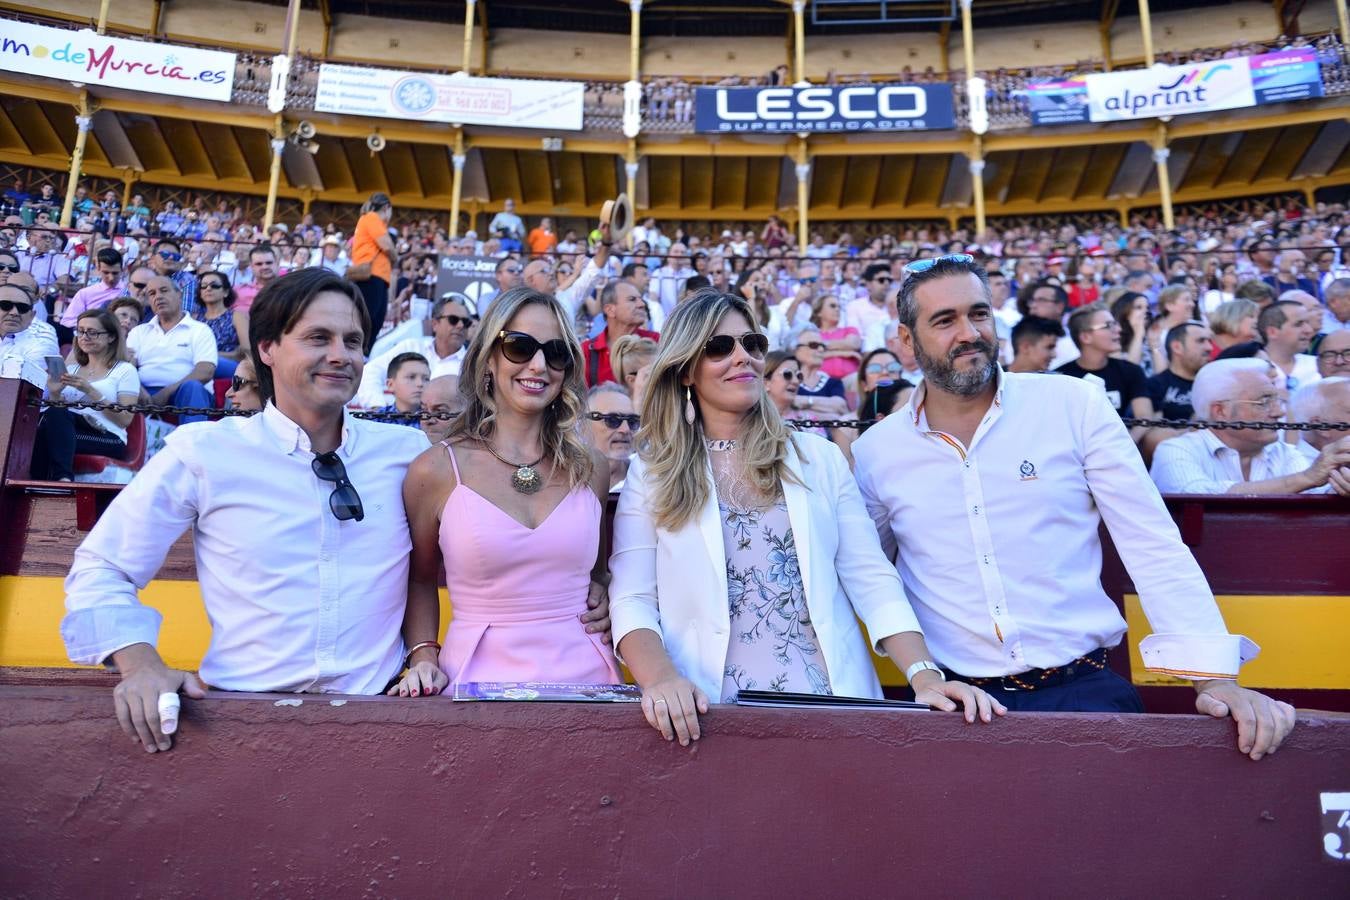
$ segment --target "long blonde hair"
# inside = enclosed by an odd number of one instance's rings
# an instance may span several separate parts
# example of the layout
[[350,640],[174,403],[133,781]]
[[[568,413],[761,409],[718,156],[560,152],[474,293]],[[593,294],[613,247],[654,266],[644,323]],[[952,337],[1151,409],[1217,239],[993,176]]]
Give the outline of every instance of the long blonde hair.
[[554,297],[523,286],[506,290],[493,300],[465,354],[459,378],[459,389],[466,402],[465,411],[454,420],[448,433],[450,440],[460,436],[486,443],[493,436],[496,406],[487,377],[492,354],[496,351],[499,334],[522,308],[534,304],[543,305],[556,317],[563,340],[568,346],[573,361],[565,372],[560,395],[545,409],[541,440],[545,459],[551,461],[554,471],[565,472],[569,489],[588,481],[592,473],[593,463],[590,452],[582,441],[577,426],[586,407],[586,387],[580,366],[581,350],[562,306]]
[[[697,517],[713,489],[707,473],[709,462],[699,418],[692,427],[685,420],[686,388],[681,380],[695,368],[703,354],[704,346],[727,313],[740,313],[755,331],[758,327],[749,304],[740,296],[704,290],[684,300],[666,320],[643,401],[637,447],[648,473],[652,513],[658,526],[675,531]],[[738,442],[750,482],[764,495],[774,496],[781,481],[796,480],[787,466],[787,449],[794,436],[765,393],[743,419],[743,432]]]

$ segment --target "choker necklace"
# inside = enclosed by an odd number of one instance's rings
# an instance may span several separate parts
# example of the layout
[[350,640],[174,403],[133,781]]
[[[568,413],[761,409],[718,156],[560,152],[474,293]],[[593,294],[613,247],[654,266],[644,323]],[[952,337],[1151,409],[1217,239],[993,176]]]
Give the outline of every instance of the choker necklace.
[[490,453],[499,461],[508,466],[515,468],[512,478],[512,487],[518,492],[525,494],[532,494],[537,492],[543,487],[543,479],[535,468],[544,459],[543,455],[537,460],[532,463],[515,463],[504,458],[493,448],[490,442],[485,440],[483,444]]
[[704,439],[705,448],[709,451],[720,452],[733,451],[738,449],[738,443],[735,439],[727,440],[714,440]]

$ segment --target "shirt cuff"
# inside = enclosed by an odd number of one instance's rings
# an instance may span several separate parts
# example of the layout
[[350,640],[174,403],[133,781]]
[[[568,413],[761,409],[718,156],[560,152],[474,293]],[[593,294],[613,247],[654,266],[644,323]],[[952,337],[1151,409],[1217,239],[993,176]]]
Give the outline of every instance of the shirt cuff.
[[619,653],[619,646],[624,637],[637,630],[648,629],[652,631],[664,642],[664,637],[657,610],[641,601],[615,602],[611,601],[610,611],[613,646],[616,657],[622,663],[627,664]]
[[887,655],[881,644],[882,639],[902,633],[913,632],[923,635],[923,631],[917,618],[908,604],[890,604],[883,613],[870,615],[865,622],[869,636],[877,636],[872,639],[873,648],[878,655],[883,657]]
[[1221,679],[1235,679],[1242,664],[1256,657],[1260,651],[1259,646],[1245,636],[1229,634],[1152,634],[1140,642],[1140,650],[1146,670],[1194,680]]
[[156,647],[162,615],[154,608],[138,604],[94,607],[68,612],[61,622],[61,632],[71,662],[81,665],[99,666],[116,651],[137,643],[145,643]]

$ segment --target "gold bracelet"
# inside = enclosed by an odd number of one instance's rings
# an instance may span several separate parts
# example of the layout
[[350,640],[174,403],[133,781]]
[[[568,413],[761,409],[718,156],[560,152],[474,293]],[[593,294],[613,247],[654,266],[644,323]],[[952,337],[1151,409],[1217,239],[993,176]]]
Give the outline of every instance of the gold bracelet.
[[410,660],[412,655],[417,651],[426,647],[435,647],[438,652],[442,649],[441,645],[438,641],[432,640],[428,640],[419,643],[413,646],[407,653],[405,657],[405,669],[411,666]]

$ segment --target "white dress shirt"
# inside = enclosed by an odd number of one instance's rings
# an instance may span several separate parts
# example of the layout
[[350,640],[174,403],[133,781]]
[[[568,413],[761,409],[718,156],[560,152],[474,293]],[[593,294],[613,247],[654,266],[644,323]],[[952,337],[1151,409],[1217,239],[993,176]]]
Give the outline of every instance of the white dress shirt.
[[[844,457],[835,445],[815,435],[797,434],[788,452],[787,466],[799,481],[784,480],[781,484],[791,526],[804,593],[833,692],[843,696],[881,697],[880,685],[859,622],[860,617],[879,652],[878,640],[898,633],[921,630],[894,570],[883,556]],[[637,456],[631,462],[614,521],[610,611],[616,648],[629,633],[645,627],[659,636],[677,669],[714,700],[722,696],[725,663],[731,638],[727,572],[722,522],[715,490],[711,490],[697,517],[674,531],[656,526],[649,496],[651,490],[645,465]],[[712,467],[705,462],[706,481],[713,483]]]
[[580,275],[566,288],[555,292],[555,297],[568,311],[570,321],[575,319],[597,278],[602,274],[602,270],[592,258],[588,260]]
[[[884,325],[892,319],[885,305],[880,306],[874,305],[868,297],[850,301],[845,309],[845,319],[843,324],[857,329],[864,340],[861,352],[867,352],[885,344],[884,337]],[[874,335],[878,330],[881,334],[881,341],[878,345],[872,343]]]
[[142,386],[159,388],[175,383],[187,377],[198,362],[210,362],[213,366],[218,364],[218,351],[214,335],[209,326],[184,314],[179,322],[166,331],[157,317],[131,329],[127,336],[127,345],[134,353]]
[[61,355],[55,330],[46,322],[35,317],[28,328],[0,338],[0,377],[21,378],[46,392],[47,376],[45,357]]
[[192,529],[198,581],[213,633],[199,672],[208,685],[229,690],[377,693],[400,671],[403,649],[400,633],[405,606],[411,542],[401,494],[406,468],[429,444],[421,430],[346,417],[339,455],[362,501],[364,520],[339,522],[328,506],[334,484],[319,479],[310,468],[314,455],[304,432],[270,403],[261,415],[181,426],[110,506],[76,552],[66,583],[66,607],[61,631],[72,662],[95,666],[120,649],[139,642],[155,645],[162,615],[139,601],[136,593],[156,575],[174,541],[188,528]]
[[1155,632],[1140,643],[1146,669],[1195,678],[1235,677],[1240,663],[1255,656],[1258,648],[1246,638],[1228,633],[1203,574],[1183,542],[1118,414],[1098,390],[1080,380],[1054,375],[1011,374],[1000,371],[996,396],[967,449],[953,436],[931,430],[924,409],[926,384],[919,387],[903,410],[869,429],[853,446],[856,477],[885,549],[897,565],[933,654],[942,665],[969,677],[992,677],[1063,665],[1095,649],[1119,644],[1127,625],[1100,583],[1102,551],[1098,528],[1104,520]]
[[[1246,482],[1262,481],[1300,473],[1308,469],[1311,463],[1298,448],[1281,439],[1268,443],[1250,462],[1250,477],[1244,477],[1238,452],[1225,444],[1211,431],[1201,429],[1161,442],[1155,450],[1150,474],[1160,491],[1171,494],[1223,494],[1235,485]],[[1303,493],[1328,493],[1332,488],[1324,484]]]
[[356,405],[366,408],[376,408],[393,402],[392,394],[387,392],[386,387],[388,365],[399,354],[411,352],[421,355],[428,361],[431,379],[445,375],[459,375],[467,350],[467,345],[463,345],[452,354],[441,358],[435,351],[435,336],[430,335],[411,338],[398,343],[388,350],[366,361],[356,399]]

